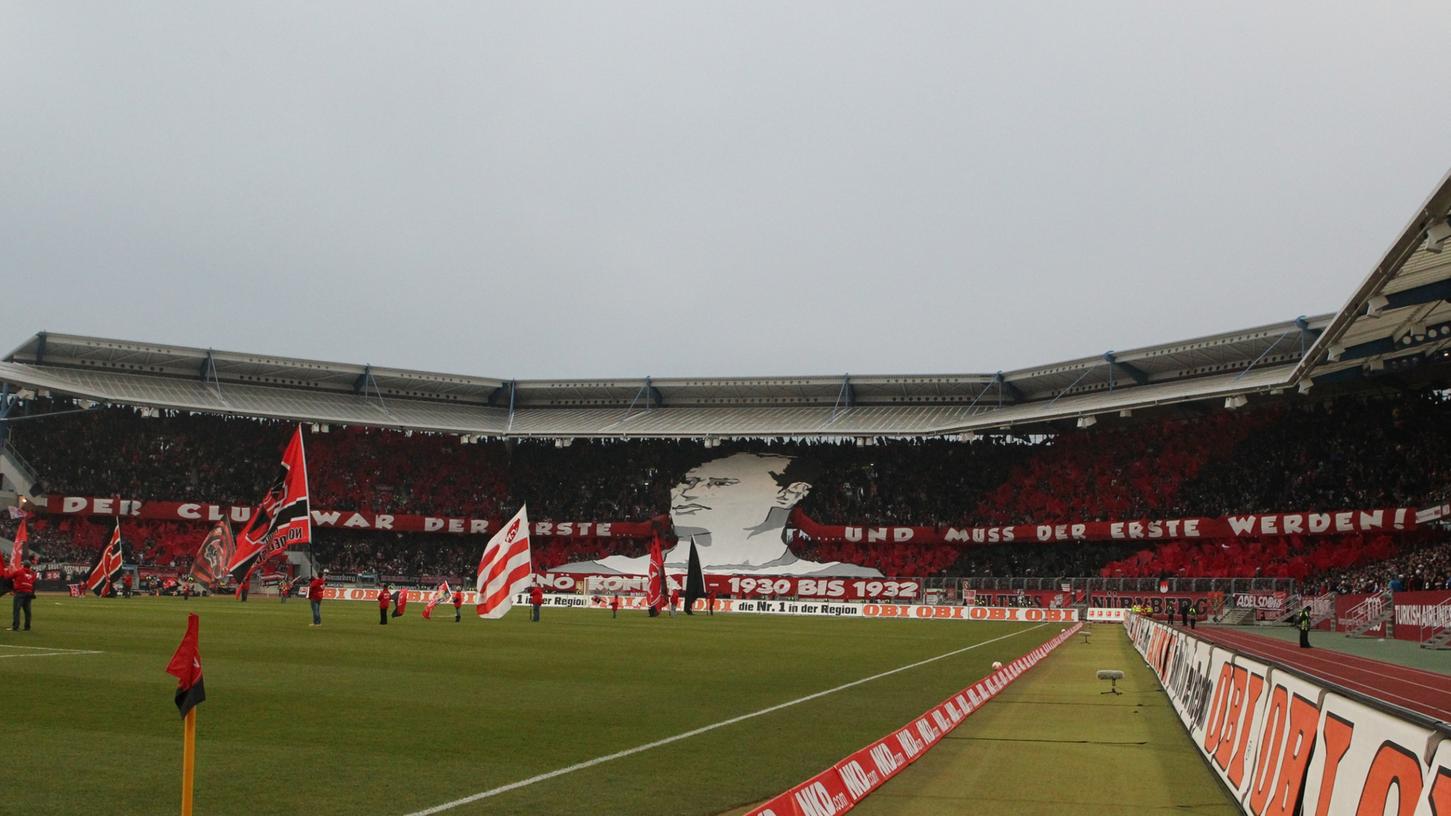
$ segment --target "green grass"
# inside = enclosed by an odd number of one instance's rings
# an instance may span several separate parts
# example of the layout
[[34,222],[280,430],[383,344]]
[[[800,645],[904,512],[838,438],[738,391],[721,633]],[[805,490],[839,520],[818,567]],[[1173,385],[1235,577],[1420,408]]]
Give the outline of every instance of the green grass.
[[[869,797],[855,812],[866,816],[918,816],[930,814],[979,812],[1020,816],[1058,816],[1073,813],[1193,814],[1197,816],[1230,816],[1240,813],[1199,754],[1155,679],[1117,624],[1096,624],[1088,643],[1076,636],[972,716],[920,760]],[[1120,696],[1102,694],[1108,684],[1094,679],[1097,668],[1123,669]]]
[[246,605],[225,599],[75,599],[49,595],[36,598],[34,632],[0,634],[0,656],[23,653],[13,645],[99,650],[101,654],[0,658],[0,694],[6,702],[5,812],[66,815],[97,807],[130,814],[171,814],[177,810],[182,725],[172,702],[175,681],[163,669],[184,630],[186,610],[197,610],[208,696],[198,716],[197,814],[403,814],[748,713],[1002,635],[1005,640],[701,735],[532,785],[450,811],[459,814],[714,814],[768,797],[819,771],[987,673],[990,662],[1020,655],[1058,631],[1058,627],[966,622],[818,619],[743,615],[650,620],[637,611],[612,621],[607,612],[546,609],[543,622],[532,625],[521,608],[500,621],[420,620],[418,609],[382,628],[371,603],[325,603],[323,628],[311,629],[306,602],[255,597]]

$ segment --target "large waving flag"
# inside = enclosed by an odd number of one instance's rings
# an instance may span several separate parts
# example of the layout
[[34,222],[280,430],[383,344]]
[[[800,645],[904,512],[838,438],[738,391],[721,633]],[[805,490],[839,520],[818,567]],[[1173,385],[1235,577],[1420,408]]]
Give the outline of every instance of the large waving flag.
[[688,616],[693,614],[692,609],[695,601],[706,596],[707,592],[702,568],[695,541],[691,535],[687,573],[684,590],[685,612]]
[[521,507],[517,514],[490,539],[480,560],[476,585],[478,595],[477,612],[480,618],[498,619],[508,612],[512,605],[513,595],[528,589],[532,571],[527,507]]
[[668,588],[662,549],[658,533],[656,533],[652,540],[649,562],[647,583],[646,602],[651,617],[656,617],[668,602]]
[[23,561],[25,547],[28,540],[27,519],[22,517],[13,541],[12,550],[9,561],[8,569],[12,571],[19,569]]
[[452,591],[446,579],[437,587],[433,596],[426,605],[422,613],[423,619],[430,620],[432,611],[438,604],[447,600],[451,597]]
[[258,564],[279,556],[289,548],[311,544],[311,518],[305,457],[301,429],[299,424],[284,452],[278,476],[243,529],[237,534],[234,549],[225,571],[235,574],[245,565],[249,577]]
[[214,588],[224,575],[235,551],[235,539],[230,523],[224,518],[211,528],[205,537],[195,557],[190,575],[193,580],[200,584]]
[[113,584],[122,571],[123,561],[120,532],[120,525],[118,516],[112,536],[92,568],[85,582],[85,588],[100,596],[110,595],[113,591]]

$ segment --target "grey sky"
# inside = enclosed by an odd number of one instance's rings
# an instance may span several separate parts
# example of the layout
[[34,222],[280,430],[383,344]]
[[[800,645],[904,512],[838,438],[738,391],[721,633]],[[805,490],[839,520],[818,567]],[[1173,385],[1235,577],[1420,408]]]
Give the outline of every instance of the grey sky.
[[8,350],[38,329],[509,377],[994,371],[1336,310],[1451,164],[1451,106],[1444,104],[1451,3],[1086,3],[462,3],[0,2],[0,275],[5,281],[0,343]]

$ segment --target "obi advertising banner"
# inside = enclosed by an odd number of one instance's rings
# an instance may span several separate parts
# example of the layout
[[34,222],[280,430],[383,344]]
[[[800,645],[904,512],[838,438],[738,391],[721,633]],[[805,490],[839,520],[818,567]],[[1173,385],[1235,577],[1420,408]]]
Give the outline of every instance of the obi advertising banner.
[[829,768],[750,811],[747,816],[838,816],[851,810],[865,798],[922,756],[976,711],[1077,632],[1081,624],[1069,628],[1052,639],[935,706],[894,732],[860,749]]
[[1451,734],[1427,722],[1400,717],[1270,665],[1140,616],[1130,615],[1125,627],[1136,648],[1156,674],[1198,751],[1231,793],[1242,812],[1254,816],[1308,814],[1319,816],[1360,815],[1435,816],[1451,813]]
[[[843,602],[781,601],[719,599],[714,602],[713,612],[800,616],[1039,623],[1075,623],[1078,619],[1075,609],[1028,609]],[[609,609],[614,596],[544,593],[543,607]],[[379,590],[375,587],[327,587],[324,592],[324,600],[376,602]],[[618,597],[621,610],[645,610],[644,595],[631,595]],[[409,602],[426,603],[435,591],[431,589],[403,590]],[[709,612],[707,599],[695,602],[693,612]],[[475,592],[463,592],[464,605],[474,604]],[[514,599],[517,606],[526,607],[529,601],[523,594]]]

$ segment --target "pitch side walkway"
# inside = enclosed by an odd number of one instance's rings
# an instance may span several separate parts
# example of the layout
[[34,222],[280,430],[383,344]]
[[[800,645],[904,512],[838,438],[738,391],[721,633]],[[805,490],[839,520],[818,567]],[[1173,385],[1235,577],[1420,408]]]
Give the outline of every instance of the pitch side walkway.
[[[1195,749],[1164,694],[1118,624],[1096,624],[1087,645],[1077,636],[962,724],[921,759],[860,804],[852,813],[886,816],[939,816],[945,813],[1002,813],[1057,816],[1067,813],[1230,814],[1238,813]],[[1097,668],[1122,669],[1121,696],[1103,695],[1109,684],[1094,679]]]
[[1248,655],[1275,661],[1342,687],[1412,710],[1439,720],[1451,721],[1451,680],[1446,674],[1407,667],[1321,647],[1349,639],[1340,634],[1315,632],[1311,637],[1312,649],[1300,649],[1297,643],[1259,634],[1254,631],[1228,627],[1203,627],[1197,634]]
[[[1340,633],[1316,630],[1310,635],[1313,648],[1335,651],[1403,666],[1451,675],[1451,650],[1422,649],[1416,642],[1389,638],[1352,638]],[[1201,627],[1200,631],[1214,632],[1223,629],[1243,631],[1293,644],[1298,646],[1298,629],[1288,625],[1273,626],[1220,627],[1216,626]]]

